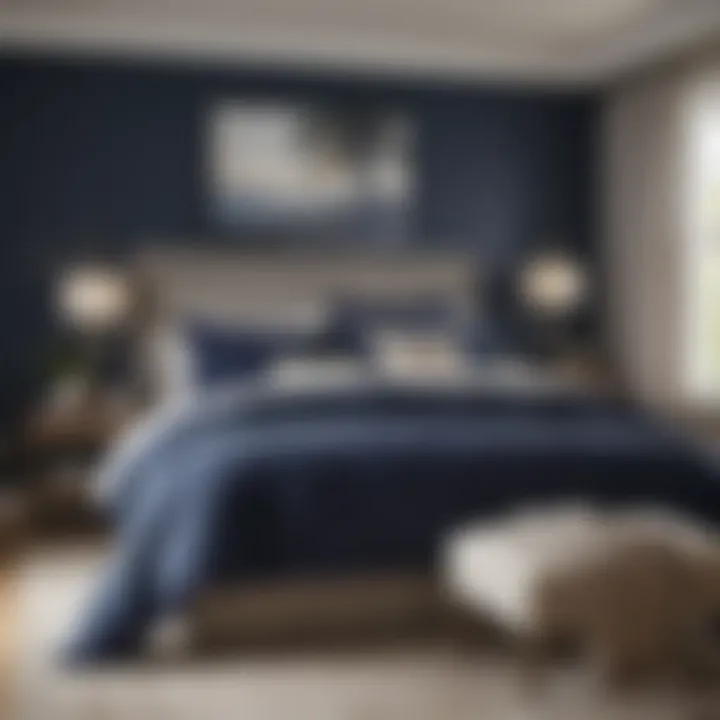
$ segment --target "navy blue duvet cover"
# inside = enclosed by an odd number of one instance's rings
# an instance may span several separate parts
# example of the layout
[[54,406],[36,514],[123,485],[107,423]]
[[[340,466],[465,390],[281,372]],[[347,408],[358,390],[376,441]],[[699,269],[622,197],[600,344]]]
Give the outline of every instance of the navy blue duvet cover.
[[376,382],[329,389],[280,392],[258,385],[225,388],[164,413],[135,430],[112,454],[100,478],[100,493],[117,527],[117,542],[100,582],[67,647],[69,660],[87,663],[135,655],[153,621],[181,609],[208,585],[259,579],[373,570],[430,568],[438,538],[451,527],[466,520],[494,515],[521,505],[581,499],[601,503],[666,505],[716,521],[720,518],[720,487],[714,466],[697,451],[624,404],[564,393],[509,393],[481,387],[422,387],[408,383]]

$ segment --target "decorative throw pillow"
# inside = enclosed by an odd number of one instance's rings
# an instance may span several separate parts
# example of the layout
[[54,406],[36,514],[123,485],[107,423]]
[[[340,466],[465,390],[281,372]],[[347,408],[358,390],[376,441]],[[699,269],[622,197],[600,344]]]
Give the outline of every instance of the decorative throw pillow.
[[457,376],[467,369],[466,356],[455,339],[448,332],[392,331],[378,331],[372,341],[373,349],[372,360],[377,369],[383,373],[398,376],[426,377],[430,378],[437,377]]
[[208,322],[193,322],[186,328],[194,380],[197,385],[203,386],[225,380],[244,377],[258,373],[267,367],[278,356],[296,351],[306,340],[304,336],[257,327],[247,328],[220,325]]

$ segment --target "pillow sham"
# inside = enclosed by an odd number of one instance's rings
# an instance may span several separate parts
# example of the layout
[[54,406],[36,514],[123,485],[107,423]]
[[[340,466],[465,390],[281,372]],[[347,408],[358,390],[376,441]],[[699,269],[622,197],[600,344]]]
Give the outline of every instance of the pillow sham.
[[464,373],[467,369],[467,358],[453,336],[446,332],[439,331],[391,330],[384,330],[376,333],[373,338],[373,366],[383,374],[389,374],[393,376],[424,377],[428,378],[454,376]]
[[168,323],[160,326],[141,338],[138,361],[142,381],[150,393],[153,400],[161,402],[183,397],[193,388],[193,371],[190,351],[183,329],[174,324]]
[[196,385],[205,386],[226,380],[237,379],[257,374],[262,371],[279,356],[293,353],[302,348],[307,341],[304,335],[259,327],[244,327],[226,326],[204,321],[196,321],[188,324],[186,334],[191,360],[193,380]]

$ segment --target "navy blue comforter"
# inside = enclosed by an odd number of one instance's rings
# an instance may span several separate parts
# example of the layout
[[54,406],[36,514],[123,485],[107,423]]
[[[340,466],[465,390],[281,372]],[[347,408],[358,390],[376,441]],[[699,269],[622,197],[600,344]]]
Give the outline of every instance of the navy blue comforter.
[[152,621],[180,609],[209,584],[295,574],[345,572],[356,570],[428,568],[439,535],[457,523],[529,503],[586,499],[602,502],[666,504],[716,521],[720,516],[720,488],[712,464],[654,423],[621,404],[564,394],[509,395],[481,388],[424,388],[378,384],[333,391],[280,393],[254,388],[219,392],[213,402],[199,401],[135,432],[114,452],[101,477],[101,492],[117,526],[117,544],[102,579],[70,642],[71,660],[95,661],[133,655]]

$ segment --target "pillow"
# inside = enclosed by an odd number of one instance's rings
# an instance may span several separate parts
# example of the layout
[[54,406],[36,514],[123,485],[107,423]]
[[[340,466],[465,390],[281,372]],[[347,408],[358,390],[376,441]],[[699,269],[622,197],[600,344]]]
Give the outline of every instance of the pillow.
[[278,387],[321,387],[359,380],[365,377],[366,365],[354,357],[284,357],[269,365],[267,376],[271,385]]
[[381,330],[412,330],[416,331],[446,329],[453,324],[453,313],[445,298],[435,295],[424,295],[420,296],[394,298],[362,297],[341,297],[335,301],[324,337],[324,343],[327,350],[346,354],[365,355],[372,352],[373,337]]
[[462,342],[465,352],[471,357],[482,362],[489,358],[501,358],[517,356],[527,356],[532,353],[532,349],[527,340],[527,334],[511,322],[493,322],[477,319],[473,319],[466,323],[461,331]]
[[297,333],[284,333],[275,329],[265,329],[261,327],[246,328],[220,325],[206,322],[193,322],[188,326],[186,334],[190,351],[194,382],[198,385],[204,386],[226,380],[240,378],[256,374],[263,370],[278,356],[289,353],[302,346],[305,338]]
[[374,366],[382,373],[401,377],[426,378],[445,377],[463,375],[467,367],[465,355],[453,336],[444,331],[418,331],[410,330],[398,331],[388,330],[377,332],[372,340],[373,352],[372,358]]
[[140,357],[142,377],[149,383],[149,389],[155,399],[163,401],[185,396],[193,387],[193,372],[190,349],[182,329],[173,324],[163,324],[143,338],[140,347]]

